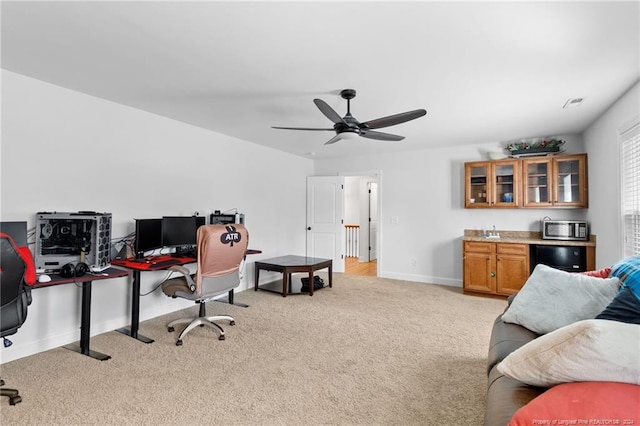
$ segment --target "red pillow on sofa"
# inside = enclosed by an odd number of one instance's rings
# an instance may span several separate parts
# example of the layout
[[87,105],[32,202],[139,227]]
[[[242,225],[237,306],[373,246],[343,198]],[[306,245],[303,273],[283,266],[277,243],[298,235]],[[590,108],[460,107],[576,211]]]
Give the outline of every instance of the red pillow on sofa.
[[551,388],[516,411],[508,426],[518,426],[538,424],[588,424],[599,424],[636,425],[640,424],[640,386],[626,383],[606,382],[572,382],[557,385]]
[[602,278],[608,278],[612,268],[611,267],[607,267],[602,269],[598,270],[582,272],[581,274],[593,277]]

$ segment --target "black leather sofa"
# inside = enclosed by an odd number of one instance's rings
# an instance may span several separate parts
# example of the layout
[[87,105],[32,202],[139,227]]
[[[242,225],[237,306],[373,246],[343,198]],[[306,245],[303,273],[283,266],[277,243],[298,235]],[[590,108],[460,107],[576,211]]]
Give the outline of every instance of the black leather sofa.
[[[512,352],[539,336],[539,335],[519,325],[503,322],[501,315],[496,318],[493,326],[488,353],[487,371],[488,377],[488,387],[486,401],[485,426],[506,426],[516,411],[546,390],[546,388],[540,388],[527,385],[504,375],[497,371],[496,365]],[[511,296],[508,300],[509,304],[515,296]]]

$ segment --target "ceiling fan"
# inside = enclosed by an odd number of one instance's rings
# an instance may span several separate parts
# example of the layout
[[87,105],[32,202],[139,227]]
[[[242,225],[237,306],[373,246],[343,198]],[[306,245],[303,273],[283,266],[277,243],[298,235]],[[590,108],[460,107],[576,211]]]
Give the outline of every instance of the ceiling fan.
[[340,92],[341,97],[347,100],[347,111],[346,116],[342,117],[324,101],[316,98],[313,101],[320,111],[330,120],[334,123],[333,128],[309,128],[285,127],[271,126],[275,129],[318,131],[335,131],[336,135],[324,144],[326,145],[331,144],[343,139],[354,139],[359,136],[370,139],[389,141],[399,141],[405,138],[402,136],[372,130],[395,125],[419,118],[427,114],[425,109],[419,109],[397,114],[360,123],[350,112],[350,100],[356,96],[356,91],[353,89],[345,89]]

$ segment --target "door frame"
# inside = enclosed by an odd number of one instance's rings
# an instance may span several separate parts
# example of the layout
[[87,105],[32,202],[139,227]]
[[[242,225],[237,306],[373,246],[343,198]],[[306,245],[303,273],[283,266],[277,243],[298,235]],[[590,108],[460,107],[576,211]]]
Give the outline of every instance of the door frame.
[[[377,255],[378,246],[377,242],[379,233],[380,217],[378,210],[378,181],[377,178],[375,180],[371,180],[367,182],[368,213],[368,234],[367,261],[370,262],[378,259],[378,253]],[[373,220],[372,219],[372,205],[375,205],[375,247],[372,247],[371,241]],[[371,202],[372,200],[372,186],[375,186],[375,204]],[[372,260],[372,253],[375,255]]]

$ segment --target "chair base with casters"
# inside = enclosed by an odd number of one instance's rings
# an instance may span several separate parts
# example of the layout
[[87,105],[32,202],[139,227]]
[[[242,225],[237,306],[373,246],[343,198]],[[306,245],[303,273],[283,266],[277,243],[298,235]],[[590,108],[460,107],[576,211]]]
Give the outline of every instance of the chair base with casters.
[[[0,388],[0,396],[8,396],[10,405],[15,405],[23,400],[20,395],[18,389],[7,388]],[[9,347],[13,343],[9,339],[3,338],[4,347]],[[0,386],[4,386],[5,384],[4,380],[0,379]]]
[[[16,389],[5,388],[1,388],[0,391],[0,395],[9,397],[9,401],[10,405],[16,405],[16,404],[21,402],[22,400],[21,396],[19,395],[19,391]],[[0,379],[0,386],[4,386],[5,383],[4,380]]]
[[199,326],[209,326],[219,333],[218,340],[225,340],[225,334],[223,328],[218,324],[213,321],[227,320],[231,326],[235,325],[235,321],[233,317],[226,315],[206,316],[206,310],[205,303],[201,302],[199,305],[199,316],[195,318],[181,318],[173,321],[167,325],[168,332],[175,332],[175,325],[188,324],[186,328],[181,332],[176,342],[176,346],[182,346],[184,336],[196,327]]

